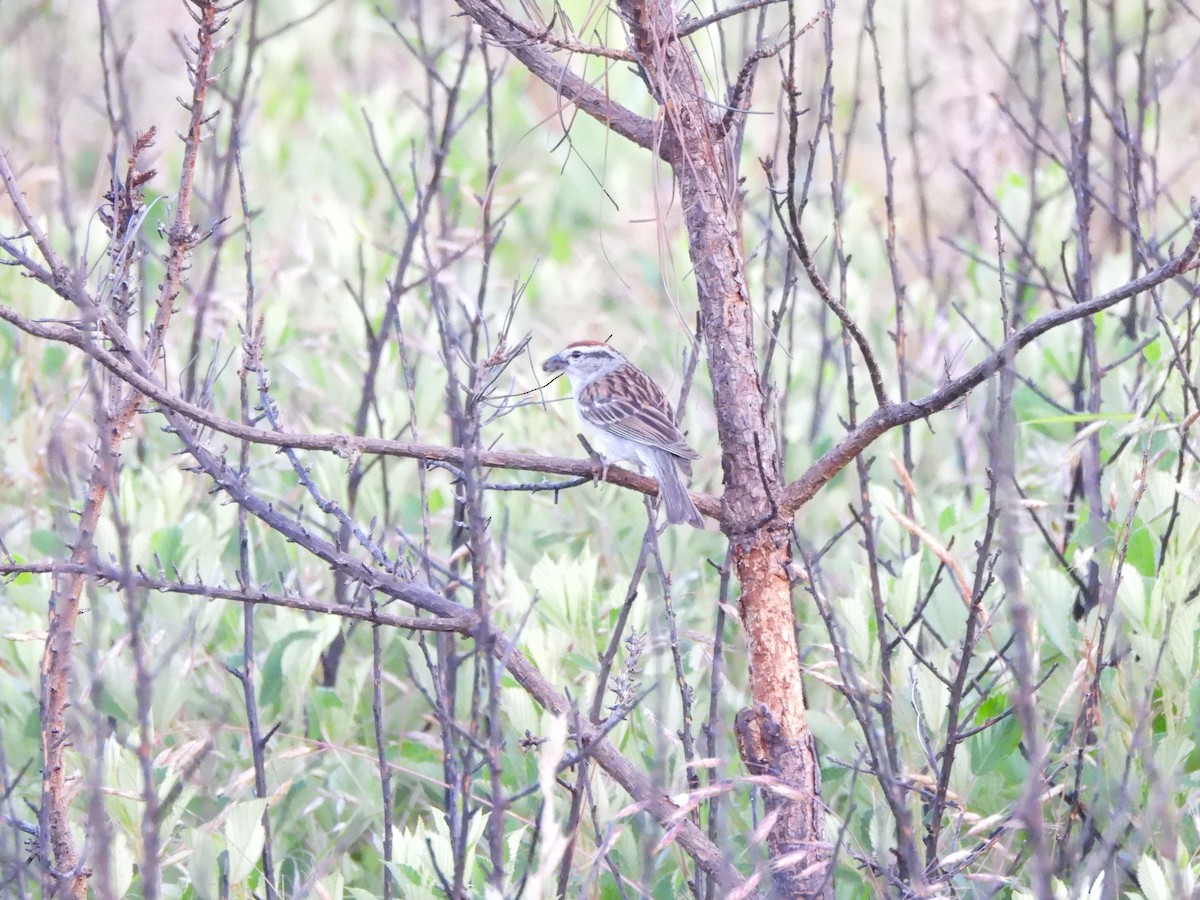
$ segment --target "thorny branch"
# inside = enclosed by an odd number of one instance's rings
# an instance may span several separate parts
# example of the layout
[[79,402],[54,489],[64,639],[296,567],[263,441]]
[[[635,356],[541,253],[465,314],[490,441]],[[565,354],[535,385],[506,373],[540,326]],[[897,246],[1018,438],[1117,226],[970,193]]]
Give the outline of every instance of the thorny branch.
[[[463,448],[436,444],[341,434],[307,434],[263,429],[241,423],[189,402],[161,385],[132,351],[119,355],[94,341],[85,326],[30,319],[5,306],[0,306],[0,318],[34,336],[75,346],[139,392],[196,423],[235,438],[257,444],[291,449],[330,452],[349,459],[362,455],[396,456],[461,467],[465,458]],[[479,463],[486,467],[576,476],[587,482],[596,477],[596,467],[593,461],[553,457],[521,452],[484,450],[478,453]],[[658,494],[654,479],[611,465],[606,472],[606,482],[652,496]],[[714,518],[719,515],[719,500],[693,491],[691,495],[701,513]],[[115,324],[106,321],[103,326],[107,336],[126,346]],[[521,489],[555,489],[554,484],[541,488],[534,483]]]

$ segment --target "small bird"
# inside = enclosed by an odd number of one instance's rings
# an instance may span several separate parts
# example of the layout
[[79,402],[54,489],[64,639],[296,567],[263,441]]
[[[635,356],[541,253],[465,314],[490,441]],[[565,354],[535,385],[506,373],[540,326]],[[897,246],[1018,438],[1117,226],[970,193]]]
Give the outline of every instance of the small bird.
[[644,373],[619,352],[604,342],[583,340],[571,344],[544,362],[543,369],[548,372],[564,371],[570,380],[577,411],[589,440],[606,462],[630,461],[652,474],[658,483],[669,521],[703,528],[703,520],[688,494],[679,470],[690,475],[690,460],[698,457],[675,424],[671,408],[661,389]]

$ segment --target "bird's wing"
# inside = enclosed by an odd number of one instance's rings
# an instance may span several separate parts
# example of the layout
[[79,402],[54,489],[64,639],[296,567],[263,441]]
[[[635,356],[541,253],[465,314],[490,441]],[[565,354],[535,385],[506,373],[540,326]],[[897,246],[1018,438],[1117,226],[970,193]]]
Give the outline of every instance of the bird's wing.
[[660,448],[683,460],[695,459],[699,456],[688,444],[673,420],[670,407],[663,393],[651,379],[631,364],[626,364],[597,379],[579,392],[578,401],[580,414],[589,423],[620,437]]

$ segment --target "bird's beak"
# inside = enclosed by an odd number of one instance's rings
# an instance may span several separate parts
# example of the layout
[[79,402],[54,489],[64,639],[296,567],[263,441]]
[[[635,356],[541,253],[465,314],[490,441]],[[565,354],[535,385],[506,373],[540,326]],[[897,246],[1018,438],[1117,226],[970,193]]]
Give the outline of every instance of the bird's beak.
[[554,372],[566,369],[566,362],[560,354],[556,354],[544,360],[543,367],[544,372]]

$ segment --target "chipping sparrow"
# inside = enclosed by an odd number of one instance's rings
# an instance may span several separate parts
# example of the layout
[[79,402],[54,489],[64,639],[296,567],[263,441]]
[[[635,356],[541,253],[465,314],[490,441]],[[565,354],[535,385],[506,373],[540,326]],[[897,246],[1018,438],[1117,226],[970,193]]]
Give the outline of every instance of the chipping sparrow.
[[548,372],[564,371],[570,380],[577,411],[590,441],[607,462],[622,460],[634,462],[654,476],[658,483],[669,523],[685,522],[701,529],[704,521],[687,493],[679,469],[690,475],[690,460],[697,457],[674,422],[670,406],[660,388],[644,373],[605,342],[585,340],[573,343],[544,362],[543,369]]

